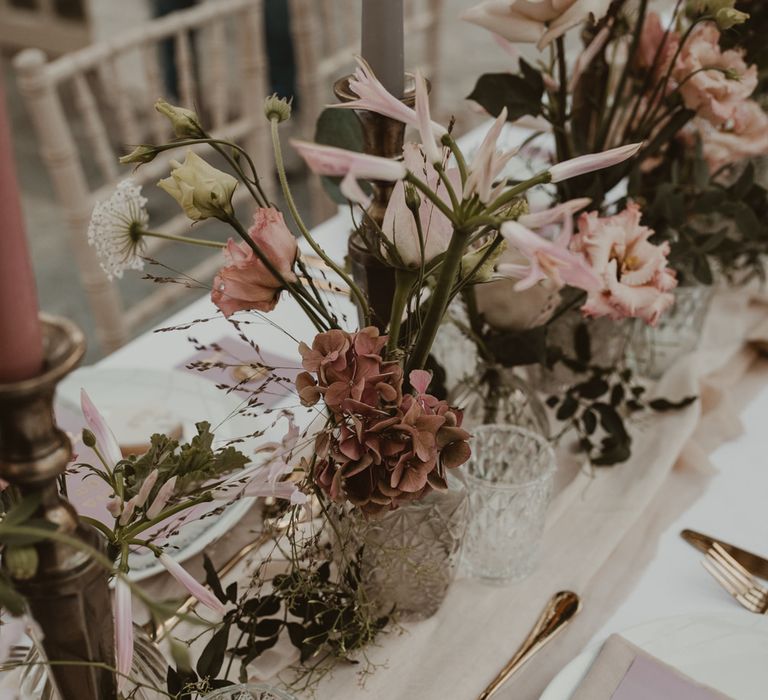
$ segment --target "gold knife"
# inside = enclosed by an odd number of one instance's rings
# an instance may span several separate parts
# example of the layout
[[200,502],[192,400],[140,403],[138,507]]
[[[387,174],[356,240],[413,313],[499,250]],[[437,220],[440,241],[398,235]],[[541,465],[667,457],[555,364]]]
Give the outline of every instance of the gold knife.
[[709,536],[690,529],[685,529],[680,533],[682,538],[698,550],[706,553],[716,543],[723,547],[727,552],[743,566],[753,574],[768,581],[768,559],[742,549],[718,539]]

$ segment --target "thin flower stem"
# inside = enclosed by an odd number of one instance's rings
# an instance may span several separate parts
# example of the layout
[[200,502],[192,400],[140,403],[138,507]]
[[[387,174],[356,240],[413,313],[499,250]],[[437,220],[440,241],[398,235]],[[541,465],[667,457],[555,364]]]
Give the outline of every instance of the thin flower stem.
[[555,131],[556,139],[558,143],[558,159],[562,161],[570,158],[570,150],[566,128],[567,116],[567,96],[568,92],[567,71],[564,40],[562,36],[557,38],[556,43],[556,54],[558,69],[559,88],[557,101],[558,103],[558,122]]
[[349,288],[353,296],[361,308],[366,324],[370,323],[371,311],[365,296],[349,275],[334,261],[330,258],[320,245],[315,241],[299,212],[287,181],[278,128],[278,122],[277,118],[271,118],[271,131],[276,167],[283,194],[293,219],[301,233],[315,253],[335,272],[339,275]]
[[460,204],[456,194],[442,164],[434,164],[435,169],[446,188],[454,211],[456,212],[460,211]]
[[409,171],[404,179],[415,187],[425,196],[450,220],[452,224],[456,225],[456,218],[455,214],[429,187],[418,178]]
[[595,152],[603,151],[612,125],[621,102],[632,64],[632,60],[637,52],[647,10],[648,0],[640,0],[635,31],[630,49],[628,54],[628,58],[622,70],[615,94],[614,100],[609,111],[608,117],[601,125],[596,142]]
[[442,264],[440,273],[430,300],[429,307],[423,324],[418,334],[408,365],[408,372],[417,369],[422,369],[426,362],[435,337],[451,297],[455,279],[459,271],[466,246],[470,233],[462,229],[455,229],[452,236]]
[[542,172],[527,180],[511,188],[501,195],[487,207],[487,211],[494,212],[503,206],[510,203],[513,199],[535,186],[551,182],[551,175],[548,170]]
[[318,304],[302,286],[290,282],[276,269],[274,265],[253,240],[235,217],[228,216],[224,220],[230,224],[251,249],[268,270],[292,296],[308,316],[319,332],[326,330],[325,323],[315,312],[319,311],[330,320],[327,309],[322,304]]
[[225,248],[227,244],[220,242],[207,240],[197,239],[191,237],[179,236],[158,232],[142,230],[141,235],[142,237],[147,236],[160,239],[183,243],[212,248]]
[[463,186],[465,184],[468,177],[469,170],[463,153],[456,142],[450,134],[445,134],[442,139],[442,143],[449,148],[455,159],[460,173],[462,184]]
[[397,349],[403,314],[411,294],[414,280],[418,277],[420,271],[397,268],[395,274],[396,284],[389,324],[387,350],[387,356],[391,355]]
[[213,497],[210,491],[209,491],[196,498],[172,506],[160,512],[156,517],[139,524],[126,528],[121,534],[121,539],[126,540],[133,539],[137,535],[176,514],[203,503],[212,501]]

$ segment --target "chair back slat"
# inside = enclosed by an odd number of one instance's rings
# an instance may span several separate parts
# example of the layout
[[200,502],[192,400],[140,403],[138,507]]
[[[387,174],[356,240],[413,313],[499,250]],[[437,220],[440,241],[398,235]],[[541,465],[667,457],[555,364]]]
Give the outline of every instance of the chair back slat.
[[142,141],[141,130],[133,108],[134,102],[131,98],[131,90],[123,85],[118,64],[118,56],[111,56],[95,69],[111,116],[117,128],[115,140],[120,148],[126,150]]
[[116,155],[110,143],[109,137],[93,94],[84,75],[79,73],[73,80],[73,84],[76,100],[84,123],[85,131],[93,151],[95,160],[101,170],[102,176],[109,181],[117,178],[118,172]]
[[177,91],[181,104],[193,108],[197,108],[195,68],[189,34],[187,30],[182,30],[176,33],[174,40],[175,50],[175,59],[177,75]]
[[228,83],[227,68],[228,63],[227,56],[227,44],[226,37],[228,28],[223,21],[213,22],[209,29],[206,50],[207,62],[210,66],[210,74],[207,78],[207,83],[210,87],[208,108],[211,115],[213,127],[217,129],[223,125],[229,111],[229,101],[230,87]]
[[[111,195],[116,182],[129,176],[144,186],[153,230],[223,240],[230,234],[219,222],[208,222],[192,227],[173,199],[153,185],[168,174],[170,159],[184,159],[184,152],[168,151],[137,170],[117,164],[116,156],[143,142],[167,142],[173,137],[168,122],[152,108],[157,97],[172,97],[182,106],[198,110],[214,136],[233,139],[249,147],[268,185],[273,180],[269,125],[262,112],[268,83],[262,0],[210,0],[195,7],[158,18],[104,42],[94,44],[49,62],[39,50],[24,51],[14,59],[18,80],[56,196],[69,230],[83,288],[87,293],[102,351],[112,351],[122,344],[156,313],[168,314],[170,305],[194,289],[198,292],[209,287],[212,274],[221,263],[221,253],[188,247],[167,258],[182,268],[175,273],[149,266],[147,272],[161,276],[176,274],[183,283],[155,285],[142,300],[125,306],[121,293],[125,286],[109,282],[86,238],[93,204]],[[215,166],[226,170],[226,164],[205,144],[195,149]],[[163,252],[166,242],[154,242],[145,249],[148,256]],[[250,202],[246,188],[241,185],[236,192],[236,202]],[[197,103],[204,93],[207,104]],[[170,54],[173,71],[167,69]]]
[[[166,91],[162,86],[158,58],[158,44],[149,42],[141,46],[141,54],[147,93],[154,98],[166,97]],[[167,119],[155,110],[151,110],[147,120],[150,135],[154,142],[162,142],[168,139],[170,135]]]

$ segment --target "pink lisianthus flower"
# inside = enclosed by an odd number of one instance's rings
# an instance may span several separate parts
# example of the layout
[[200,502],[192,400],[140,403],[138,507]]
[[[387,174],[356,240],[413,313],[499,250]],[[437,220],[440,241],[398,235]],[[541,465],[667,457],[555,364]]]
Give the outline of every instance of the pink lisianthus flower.
[[193,596],[201,603],[218,615],[223,615],[225,610],[224,606],[209,589],[202,585],[190,574],[174,559],[165,553],[162,553],[158,558],[161,564],[165,567],[169,574]]
[[[237,243],[230,238],[224,253],[228,264],[220,270],[214,280],[211,299],[227,318],[237,311],[247,310],[272,311],[277,304],[283,285],[245,242]],[[282,214],[273,208],[260,208],[254,213],[253,224],[248,232],[250,238],[288,283],[297,280],[293,268],[298,251],[296,239],[285,225]]]
[[719,128],[702,118],[695,118],[682,133],[681,138],[690,145],[694,145],[697,138],[701,139],[703,155],[712,174],[724,166],[757,156],[768,155],[768,116],[760,105],[751,99],[739,105],[734,112],[733,118],[725,125]]
[[618,215],[600,218],[596,212],[584,213],[578,218],[578,232],[571,244],[571,249],[584,255],[594,271],[602,280],[602,287],[591,292],[581,311],[588,317],[607,316],[616,320],[629,317],[638,317],[655,326],[661,316],[674,302],[672,291],[677,285],[676,274],[668,265],[669,244],[654,245],[648,241],[655,231],[640,224],[641,212],[637,204],[631,201],[625,210]]
[[461,18],[489,30],[512,42],[529,43],[537,43],[540,50],[572,28],[584,22],[591,15],[597,20],[605,16],[611,0],[487,0],[464,12]]
[[707,23],[696,26],[682,48],[672,73],[673,77],[680,86],[679,90],[687,108],[697,111],[698,115],[717,125],[723,124],[732,118],[737,107],[750,97],[757,85],[757,66],[745,64],[742,51],[734,50],[721,51],[719,44],[720,33],[714,24]]
[[649,12],[646,16],[640,36],[639,44],[636,56],[636,63],[640,68],[649,69],[653,68],[654,75],[659,76],[665,75],[671,64],[680,46],[680,36],[678,32],[672,29],[666,31],[657,12]]

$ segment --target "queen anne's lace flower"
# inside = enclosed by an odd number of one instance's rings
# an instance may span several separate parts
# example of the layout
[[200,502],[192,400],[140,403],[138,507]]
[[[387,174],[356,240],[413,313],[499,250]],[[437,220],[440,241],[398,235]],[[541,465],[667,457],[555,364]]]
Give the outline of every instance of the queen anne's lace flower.
[[95,205],[88,229],[88,243],[96,249],[101,262],[101,266],[110,280],[116,277],[121,279],[125,269],[143,270],[144,262],[140,255],[143,244],[142,233],[148,225],[149,217],[146,207],[147,199],[141,195],[141,187],[129,178],[119,183],[110,198]]

